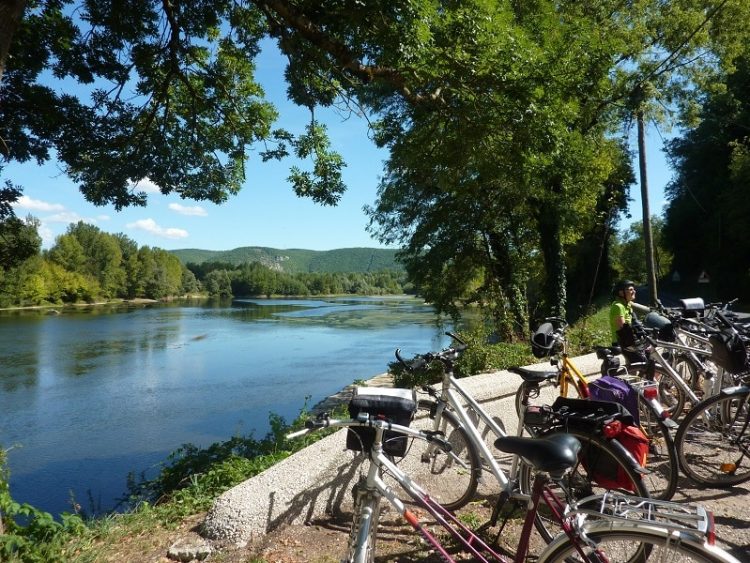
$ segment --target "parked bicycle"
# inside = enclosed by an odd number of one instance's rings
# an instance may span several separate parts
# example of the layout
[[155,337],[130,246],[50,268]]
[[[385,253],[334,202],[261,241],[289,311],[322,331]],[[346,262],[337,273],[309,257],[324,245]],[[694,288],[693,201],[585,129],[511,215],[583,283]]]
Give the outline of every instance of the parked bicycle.
[[[384,451],[386,432],[397,438],[409,437],[415,441],[427,441],[442,449],[451,450],[450,446],[436,434],[421,432],[360,410],[356,419],[338,420],[322,415],[317,419],[308,421],[304,430],[290,434],[289,439],[324,428],[335,427],[370,431],[371,445],[361,453],[368,456],[369,464],[354,489],[355,509],[345,562],[371,563],[375,560],[377,531],[381,498],[385,498],[445,562],[454,562],[454,558],[418,516],[423,512],[430,515],[466,553],[483,562],[521,563],[526,560],[536,511],[542,504],[555,517],[563,533],[544,549],[537,559],[541,563],[550,563],[578,561],[587,563],[665,561],[712,563],[738,563],[735,559],[714,544],[713,518],[703,507],[654,501],[647,499],[614,494],[586,498],[578,502],[571,497],[561,501],[549,485],[556,484],[556,490],[564,490],[565,477],[577,463],[580,444],[573,436],[557,435],[543,439],[504,437],[496,440],[496,446],[507,453],[523,457],[534,468],[535,476],[530,495],[518,500],[528,506],[517,553],[511,558],[499,553],[475,532],[435,501],[433,497],[393,462],[393,458]],[[387,472],[416,507],[413,511],[382,478]],[[501,497],[490,524],[495,525],[501,510],[510,497]]]
[[[627,390],[632,392],[617,398],[603,398],[607,400],[617,400],[630,411],[649,443],[649,453],[646,466],[649,472],[642,476],[651,497],[663,500],[670,500],[676,491],[678,476],[678,463],[670,431],[677,427],[657,399],[658,391],[656,383],[638,378],[623,377],[617,357],[609,348],[595,347],[598,356],[602,361],[601,375],[616,376]],[[592,397],[589,381],[575,365],[569,354],[569,344],[566,334],[568,324],[564,319],[553,317],[546,319],[535,332],[532,338],[532,351],[537,359],[548,358],[554,370],[542,372],[522,367],[515,367],[508,369],[521,376],[525,381],[516,394],[516,410],[519,414],[524,393],[533,399],[539,396],[541,387],[547,383],[557,386],[560,397],[572,396],[587,399]],[[625,397],[632,397],[632,402],[625,401]],[[598,390],[596,382],[593,391]]]
[[[418,404],[419,412],[424,413],[422,427],[441,432],[454,448],[449,454],[430,444],[412,444],[414,466],[410,472],[441,504],[452,510],[459,508],[474,498],[479,482],[488,476],[499,485],[500,492],[511,497],[530,491],[533,478],[533,468],[513,457],[508,468],[504,469],[491,444],[498,438],[507,436],[505,428],[480,405],[457,380],[454,374],[454,363],[467,346],[456,334],[448,333],[458,344],[438,352],[425,354],[412,361],[405,360],[397,349],[396,358],[409,369],[419,370],[436,360],[444,366],[440,391],[426,385],[421,389],[432,398],[420,400]],[[594,464],[579,461],[566,476],[565,490],[580,498],[607,491],[609,487],[600,485],[589,472],[592,467],[605,465],[622,477],[622,492],[631,492],[641,497],[649,497],[649,492],[639,465],[616,440],[608,439],[601,434],[605,420],[598,420],[591,424],[568,426],[566,418],[577,413],[568,411],[557,414],[552,412],[546,427],[534,430],[536,434],[567,431],[581,442],[587,458],[595,460]],[[537,520],[537,528],[546,540],[550,541],[559,532],[541,515]],[[522,382],[521,388],[530,394],[535,388],[538,372]],[[521,409],[517,429],[518,437],[524,430],[525,404]]]

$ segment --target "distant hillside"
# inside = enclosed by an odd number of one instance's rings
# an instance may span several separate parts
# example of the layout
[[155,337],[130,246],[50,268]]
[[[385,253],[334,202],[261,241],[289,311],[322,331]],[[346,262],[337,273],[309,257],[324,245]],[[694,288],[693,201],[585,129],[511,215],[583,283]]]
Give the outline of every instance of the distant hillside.
[[181,249],[169,251],[186,264],[191,262],[199,264],[208,261],[226,262],[236,265],[252,262],[259,262],[271,268],[289,273],[310,272],[369,272],[387,269],[394,270],[404,269],[395,260],[396,250],[369,248],[351,248],[320,251],[297,249],[278,249],[262,247],[241,247],[232,250],[224,251],[216,251],[196,249]]

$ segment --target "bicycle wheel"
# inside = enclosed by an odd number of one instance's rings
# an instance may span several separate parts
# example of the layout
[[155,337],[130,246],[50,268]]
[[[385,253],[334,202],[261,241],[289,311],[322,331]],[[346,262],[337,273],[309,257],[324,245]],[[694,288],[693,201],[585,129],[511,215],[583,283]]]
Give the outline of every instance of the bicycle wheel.
[[[658,365],[654,367],[653,379],[658,385],[659,399],[664,409],[669,410],[673,419],[677,420],[683,416],[686,400],[686,396],[680,384],[676,381],[672,374],[667,371]],[[648,379],[647,374],[648,368],[642,365],[633,365],[628,368],[628,375],[636,375],[643,379]]]
[[355,498],[352,525],[350,532],[345,563],[374,563],[375,557],[375,545],[380,512],[380,496],[360,489],[359,483],[355,488],[354,493]]
[[[628,486],[619,490],[624,493],[649,498],[650,494],[644,481],[627,460],[623,459],[622,454],[610,445],[606,439],[577,430],[567,430],[557,429],[542,435],[565,432],[578,438],[582,445],[577,465],[564,477],[562,485],[576,501],[592,495],[601,494],[609,489],[598,484],[595,473],[595,467],[606,465],[614,468],[615,473],[621,470],[628,480]],[[535,526],[544,540],[549,543],[562,529],[556,521],[552,519],[546,505],[540,504],[535,521]],[[521,490],[526,493],[531,493],[534,476],[534,469],[524,462],[520,468],[519,482]],[[560,490],[556,484],[550,484],[550,488],[554,491]],[[559,491],[559,495],[565,503],[565,491]]]
[[680,466],[684,473],[697,484],[712,487],[720,487],[734,485],[750,480],[750,429],[747,425],[750,421],[750,388],[743,388],[741,392],[717,394],[697,404],[690,412],[681,424],[676,436],[675,442]]
[[640,423],[641,428],[649,440],[649,450],[646,468],[651,472],[643,477],[652,498],[662,500],[670,500],[676,491],[679,474],[678,462],[674,442],[668,427],[654,411],[649,403],[639,395],[638,399]]
[[418,410],[412,427],[425,430],[439,430],[451,445],[451,451],[447,452],[435,445],[419,439],[413,439],[410,448],[400,466],[413,480],[427,491],[432,498],[449,510],[455,510],[467,504],[475,495],[481,473],[481,465],[480,456],[467,433],[453,413],[445,409],[437,416],[437,405],[434,401],[422,400],[418,404]]
[[[636,523],[601,521],[587,524],[586,529],[587,538],[594,541],[601,552],[609,563],[643,563],[655,561],[668,561],[672,563],[736,563],[735,559],[719,548],[708,546],[697,541],[679,541],[665,531],[658,528],[640,526]],[[584,560],[573,541],[564,535],[539,556],[539,563],[552,563],[563,562],[570,563],[595,561],[599,559],[590,547],[581,546],[588,557]]]

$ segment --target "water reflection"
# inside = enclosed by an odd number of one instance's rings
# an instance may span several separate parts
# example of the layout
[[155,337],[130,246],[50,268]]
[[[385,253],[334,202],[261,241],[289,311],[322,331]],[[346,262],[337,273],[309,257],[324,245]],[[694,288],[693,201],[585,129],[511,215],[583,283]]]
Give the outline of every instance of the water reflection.
[[[448,327],[437,324],[431,309],[416,299],[338,298],[295,300],[246,300],[64,311],[59,315],[0,313],[0,447],[21,444],[9,453],[12,492],[16,498],[55,513],[69,509],[67,502],[71,489],[78,500],[86,497],[88,489],[104,511],[112,508],[124,491],[126,473],[146,470],[185,442],[205,446],[240,433],[266,434],[270,412],[292,420],[307,401],[312,405],[357,379],[366,379],[386,370],[396,346],[413,353],[439,348],[446,343],[442,333]],[[107,480],[100,482],[99,472],[109,472]]]

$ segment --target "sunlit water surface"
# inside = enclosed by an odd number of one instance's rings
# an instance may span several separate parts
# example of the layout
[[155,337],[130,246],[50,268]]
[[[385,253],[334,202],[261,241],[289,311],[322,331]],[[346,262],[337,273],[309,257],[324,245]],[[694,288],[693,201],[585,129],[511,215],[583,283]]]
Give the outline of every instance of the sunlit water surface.
[[386,370],[396,346],[411,354],[440,348],[448,342],[443,332],[451,327],[437,323],[431,308],[416,299],[361,298],[314,300],[239,300],[223,304],[179,305],[63,310],[62,314],[2,312],[0,320],[0,447],[7,448],[13,498],[56,514],[70,510],[74,501],[89,513],[112,510],[125,492],[128,473],[152,475],[168,454],[186,442],[204,446],[241,434],[265,435],[271,411],[291,421],[305,404],[311,406],[357,379],[367,379]]

